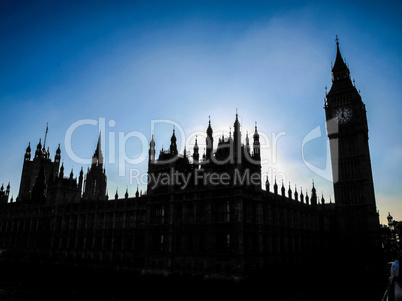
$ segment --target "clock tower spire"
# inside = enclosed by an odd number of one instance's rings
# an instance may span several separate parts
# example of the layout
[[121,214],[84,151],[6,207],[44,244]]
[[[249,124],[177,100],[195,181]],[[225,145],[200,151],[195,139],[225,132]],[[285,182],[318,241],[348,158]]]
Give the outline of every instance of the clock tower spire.
[[331,160],[333,172],[333,181],[335,200],[337,210],[339,227],[343,237],[350,237],[343,242],[356,247],[355,251],[371,249],[375,249],[378,243],[377,238],[379,223],[376,206],[368,139],[368,128],[366,112],[366,108],[359,93],[350,78],[350,72],[341,55],[338,36],[336,40],[337,51],[335,63],[332,69],[332,86],[326,97],[324,109],[326,116],[328,136],[330,142]]

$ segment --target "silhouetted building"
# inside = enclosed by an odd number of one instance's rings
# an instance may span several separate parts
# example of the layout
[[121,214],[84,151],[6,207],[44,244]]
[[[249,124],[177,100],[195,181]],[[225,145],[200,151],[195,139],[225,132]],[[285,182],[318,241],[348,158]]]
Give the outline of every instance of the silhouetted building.
[[372,252],[379,252],[381,243],[379,231],[379,219],[376,206],[368,139],[368,128],[366,112],[366,108],[359,94],[350,77],[350,72],[341,55],[337,37],[337,53],[335,63],[332,69],[332,86],[326,97],[325,107],[328,135],[330,143],[331,159],[333,170],[333,181],[338,221],[338,232],[339,236],[337,244],[350,257],[359,258],[366,256],[370,257]]
[[[325,110],[327,118],[334,178],[335,203],[326,203],[322,195],[319,199],[313,182],[310,196],[300,188],[300,193],[289,184],[287,191],[282,180],[280,191],[275,178],[272,191],[268,178],[262,190],[260,139],[256,123],[251,143],[247,132],[242,144],[241,125],[236,111],[233,135],[219,137],[215,148],[211,119],[206,130],[206,152],[200,157],[197,136],[194,142],[192,154],[178,152],[176,135],[174,128],[168,150],[161,150],[156,159],[156,142],[152,135],[149,150],[147,194],[139,193],[138,188],[134,197],[129,197],[128,192],[120,200],[117,191],[114,199],[109,201],[106,191],[107,184],[100,137],[84,182],[82,168],[77,182],[72,171],[69,178],[64,178],[64,166],[59,167],[61,150],[57,149],[54,163],[39,141],[33,161],[29,145],[24,160],[18,202],[7,203],[8,193],[0,192],[0,248],[22,258],[101,265],[113,265],[141,271],[146,274],[166,274],[177,273],[207,276],[219,275],[242,277],[261,271],[269,271],[271,267],[289,264],[310,264],[328,256],[354,259],[359,252],[377,253],[379,227],[374,194],[368,143],[368,132],[365,108],[360,96],[350,80],[349,70],[341,57],[337,41],[337,55],[333,70],[333,86],[327,95]],[[81,198],[82,184],[86,187]]]
[[38,203],[46,202],[56,204],[75,202],[79,202],[81,198],[82,182],[82,171],[77,184],[77,178],[73,178],[73,170],[68,178],[64,178],[64,165],[60,167],[61,155],[60,143],[57,149],[53,162],[50,157],[49,147],[46,151],[45,145],[48,129],[47,127],[45,137],[43,148],[40,139],[35,152],[34,158],[31,161],[31,148],[29,142],[24,158],[19,194],[17,198],[18,202],[40,202]]
[[10,183],[9,183],[6,188],[6,190],[4,190],[4,185],[3,183],[0,189],[0,204],[7,204],[8,202],[8,200],[10,192]]

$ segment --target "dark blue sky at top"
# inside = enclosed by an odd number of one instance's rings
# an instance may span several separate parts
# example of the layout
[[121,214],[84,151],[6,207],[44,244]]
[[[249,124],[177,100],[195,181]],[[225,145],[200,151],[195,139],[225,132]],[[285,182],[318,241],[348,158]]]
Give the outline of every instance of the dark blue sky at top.
[[[226,35],[235,35],[247,28],[248,23],[256,23],[263,20],[273,12],[277,15],[289,10],[296,10],[307,3],[302,1],[101,1],[47,1],[3,1],[1,5],[0,32],[2,39],[0,68],[9,76],[2,79],[0,89],[11,94],[22,93],[20,86],[23,81],[27,91],[39,91],[54,80],[64,81],[87,59],[93,56],[106,56],[114,49],[114,45],[131,38],[139,43],[143,39],[147,39],[148,32],[157,28],[181,26],[187,21],[192,21],[191,34],[197,41],[206,39],[211,44],[216,39],[221,39],[220,35],[213,33],[224,29]],[[347,14],[350,9],[358,12],[352,16],[357,24],[362,17],[372,19],[374,27],[378,23],[394,20],[395,32],[390,31],[390,44],[384,47],[397,47],[396,41],[402,37],[399,30],[401,23],[395,23],[399,18],[400,9],[392,9],[393,3],[385,1],[383,6],[372,6],[369,1],[316,1],[315,5],[324,7],[320,22],[324,22],[328,14]],[[197,19],[209,23],[210,29],[207,35],[196,28]],[[167,37],[166,40],[181,38],[176,36]],[[334,8],[333,3],[340,3]],[[147,51],[143,47],[140,51]],[[394,35],[399,33],[399,37]]]

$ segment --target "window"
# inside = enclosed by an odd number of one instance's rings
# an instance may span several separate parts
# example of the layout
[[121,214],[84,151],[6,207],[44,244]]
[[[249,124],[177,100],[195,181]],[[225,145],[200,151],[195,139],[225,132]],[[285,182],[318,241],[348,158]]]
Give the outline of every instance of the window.
[[228,222],[230,221],[230,203],[228,200],[226,203],[225,217],[225,221]]

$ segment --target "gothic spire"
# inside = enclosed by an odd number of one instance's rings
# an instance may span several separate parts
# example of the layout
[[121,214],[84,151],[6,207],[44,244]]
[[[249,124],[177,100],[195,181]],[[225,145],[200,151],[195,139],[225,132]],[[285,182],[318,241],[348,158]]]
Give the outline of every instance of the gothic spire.
[[290,184],[290,182],[289,182],[288,197],[290,200],[292,197],[292,192]]
[[30,161],[31,156],[31,152],[30,141],[29,144],[26,150],[25,156],[25,160],[28,161]]
[[314,179],[312,184],[313,188],[312,186],[311,199],[311,204],[314,206],[318,205],[317,204],[317,197],[316,190],[314,184]]
[[270,188],[270,184],[268,179],[268,175],[267,174],[266,183],[265,181],[266,191],[269,192]]
[[208,136],[212,136],[213,132],[211,125],[211,120],[209,115],[209,124],[207,130],[207,134]]
[[306,204],[309,205],[309,198],[307,188],[306,190],[306,195],[305,200],[306,198]]
[[37,148],[35,152],[35,158],[42,157],[42,148],[41,139],[40,137],[39,142],[37,146]]
[[210,116],[209,117],[209,124],[206,133],[207,133],[206,142],[206,158],[207,160],[211,159],[213,147],[213,129],[212,131]]
[[278,192],[278,186],[276,181],[276,177],[275,176],[274,189],[274,194],[277,194]]
[[61,153],[60,144],[58,144],[58,147],[56,151],[55,158],[55,162],[59,162],[61,157]]
[[97,146],[97,147],[94,153],[92,160],[92,164],[96,164],[101,165],[103,164],[103,156],[101,148],[101,133],[100,131]]
[[234,157],[236,161],[236,162],[240,162],[240,156],[241,140],[240,123],[238,119],[237,108],[236,110],[236,118],[234,124],[233,138],[234,146]]
[[333,78],[333,82],[346,79],[348,78],[350,82],[350,73],[349,69],[343,59],[340,51],[339,44],[339,40],[337,35],[336,38],[337,52],[335,62],[332,68]]
[[255,160],[260,160],[261,158],[260,152],[260,148],[259,135],[257,129],[257,122],[255,122],[255,131],[253,137],[253,155]]
[[60,168],[59,177],[62,179],[64,176],[64,162],[62,162],[62,164]]
[[155,145],[154,136],[153,134],[150,142],[149,157],[149,161],[150,163],[154,163],[155,161]]
[[197,135],[195,139],[195,144],[193,148],[193,159],[194,163],[198,163],[199,161],[199,147],[197,141]]
[[282,183],[281,192],[282,196],[285,196],[285,189],[283,180],[282,179]]
[[250,155],[250,143],[249,138],[248,131],[246,131],[246,135],[245,142],[246,142],[244,147],[246,152]]
[[170,152],[171,156],[176,156],[178,154],[177,145],[177,139],[175,135],[175,129],[173,129],[173,133],[171,139]]

